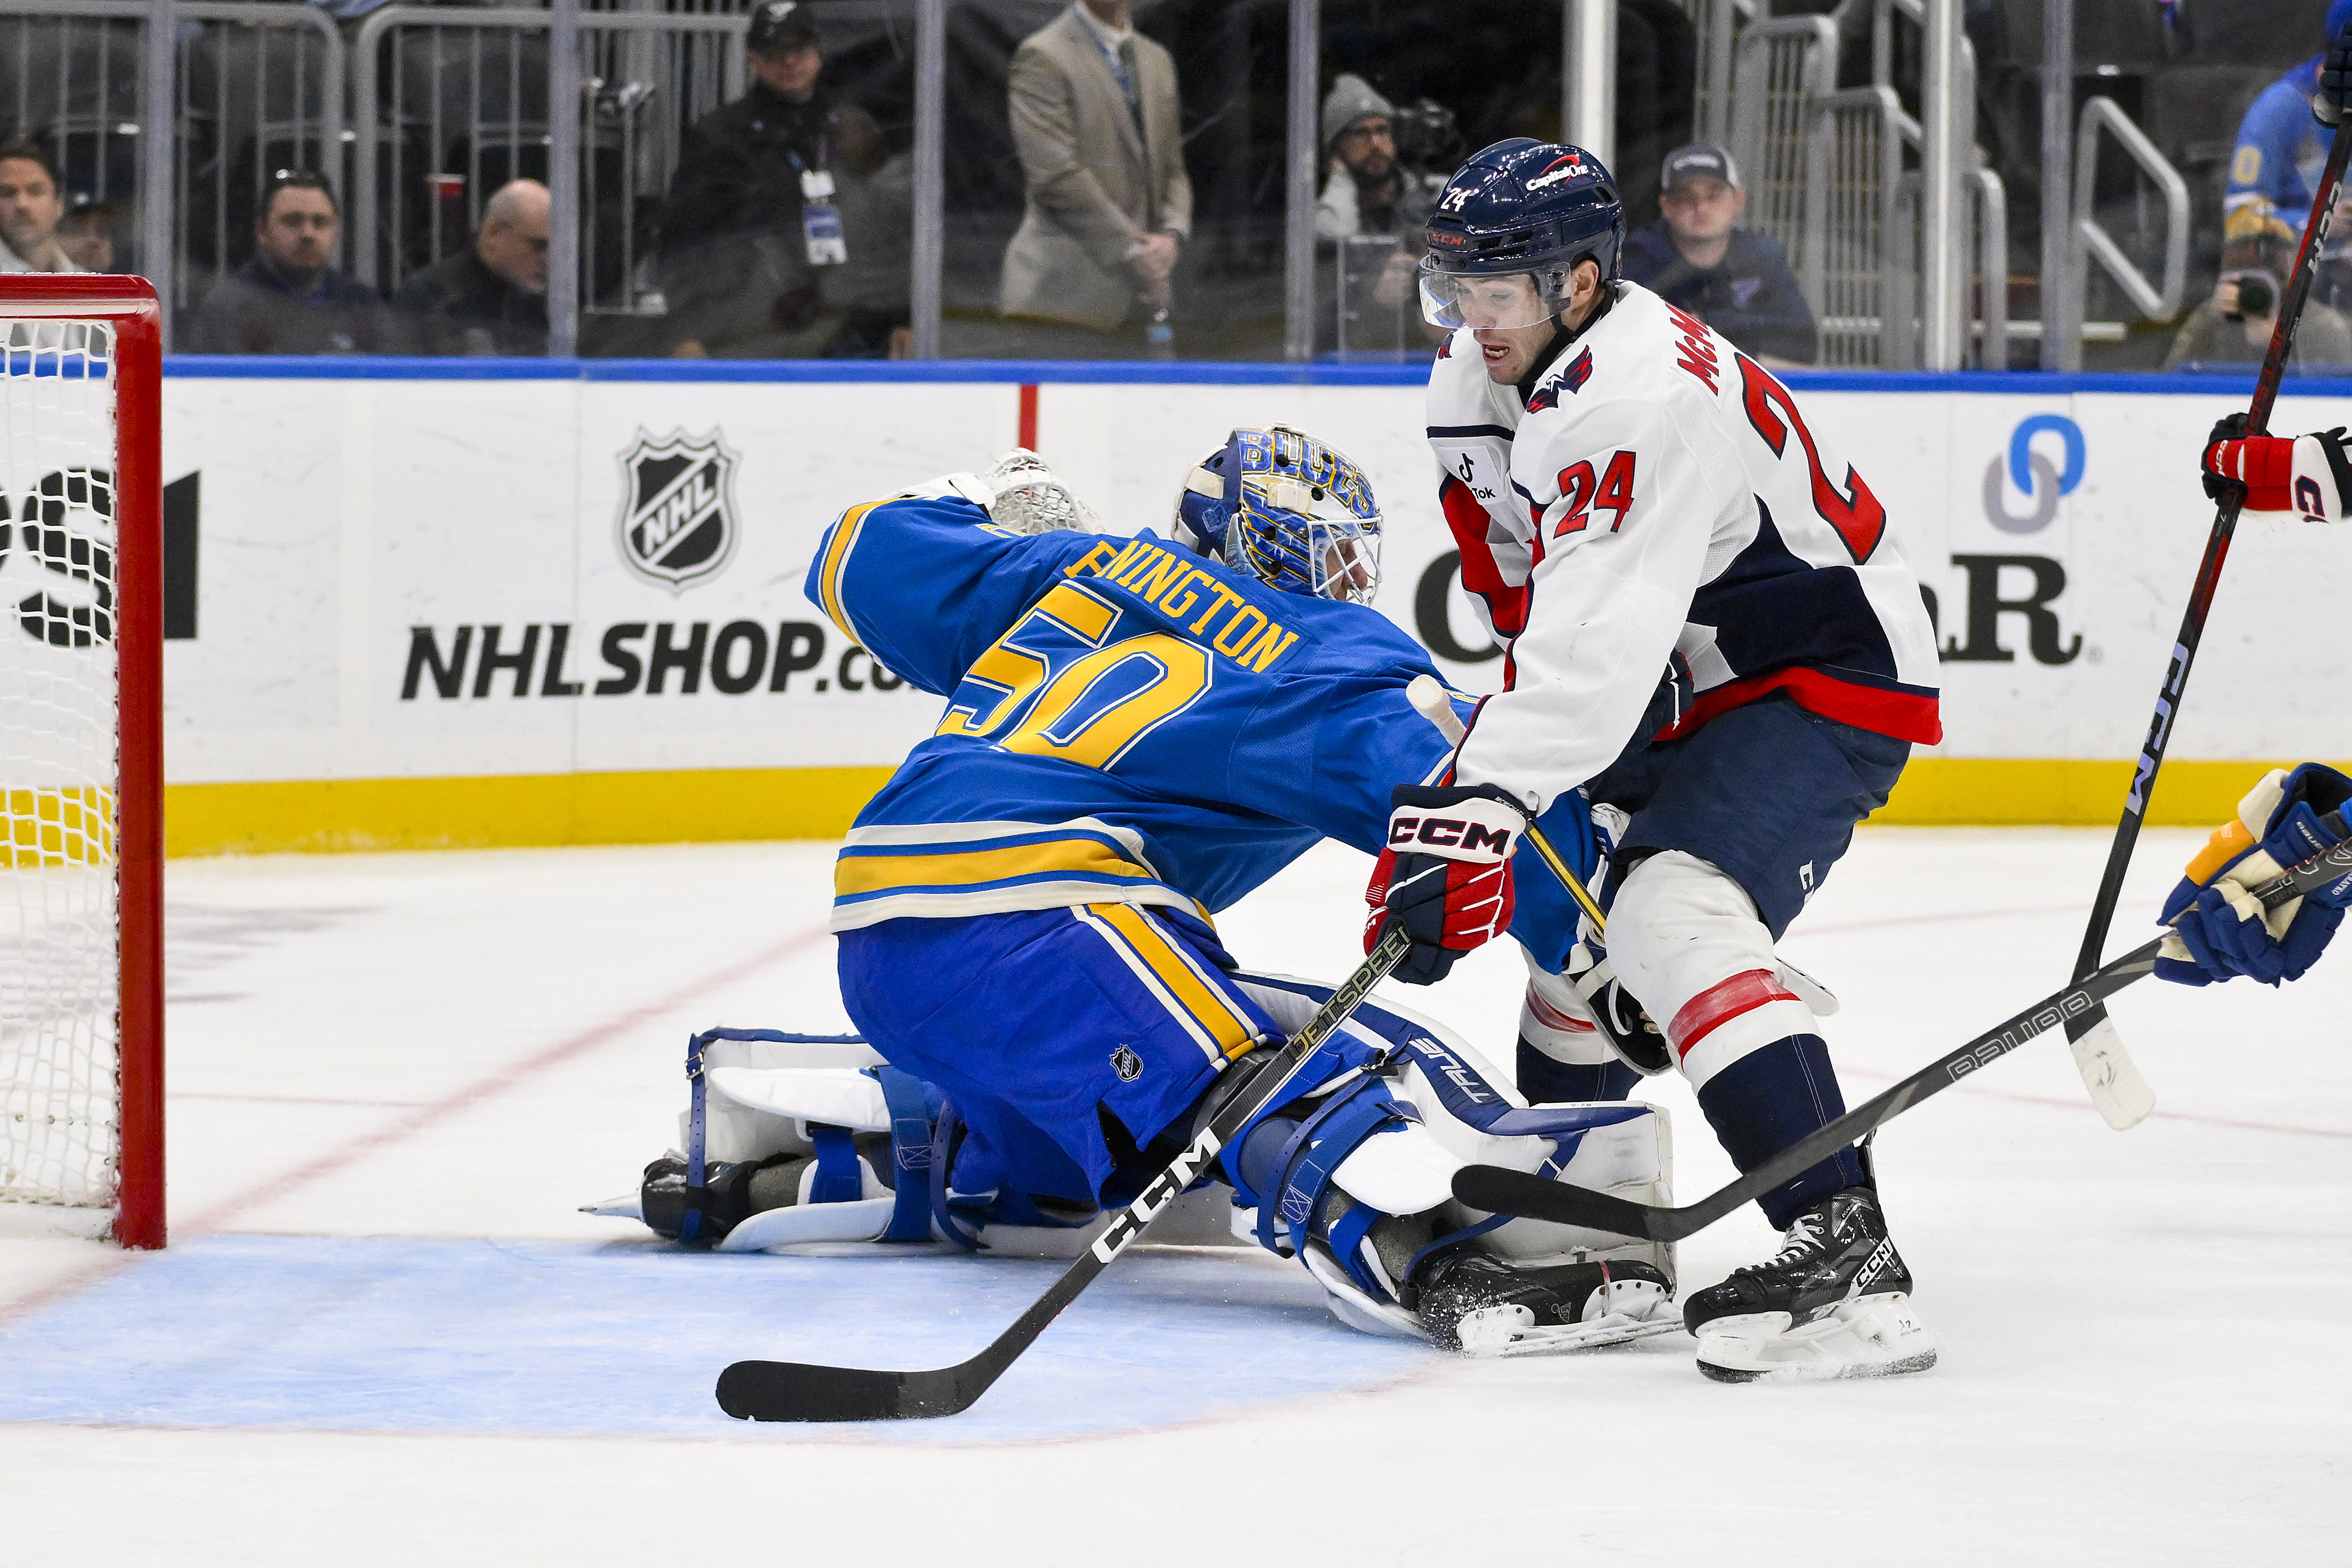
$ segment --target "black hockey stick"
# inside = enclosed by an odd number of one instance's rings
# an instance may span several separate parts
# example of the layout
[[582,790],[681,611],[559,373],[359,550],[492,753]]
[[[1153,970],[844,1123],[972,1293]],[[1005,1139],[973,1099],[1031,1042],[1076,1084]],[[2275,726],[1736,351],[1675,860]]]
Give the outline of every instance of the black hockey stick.
[[843,1422],[937,1417],[960,1413],[974,1403],[1079,1294],[1140,1235],[1152,1219],[1192,1184],[1259,1110],[1285,1096],[1309,1058],[1404,956],[1411,942],[1401,923],[1391,922],[1363,964],[1340,985],[1276,1058],[1224,1106],[1184,1152],[1148,1184],[1134,1203],[1118,1214],[1047,1292],[980,1353],[957,1366],[924,1371],[892,1371],[749,1360],[730,1364],[719,1377],[716,1392],[721,1409],[733,1417],[782,1422]]
[[[2219,505],[2089,918],[2074,973],[2080,982],[2097,970],[2124,881],[2240,514],[2244,491],[2229,492]],[[2352,127],[2335,136],[2247,416],[2248,435],[2265,434],[2294,334],[2313,281],[2317,257],[2326,239],[2352,156]],[[2086,1088],[2109,1124],[2120,1131],[2137,1125],[2155,1101],[2099,1004],[2066,1022],[2066,1033]]]
[[[1686,1237],[1783,1184],[1914,1106],[2064,1022],[2084,1016],[2106,997],[2151,973],[2164,939],[2159,936],[1940,1058],[1868,1102],[1844,1114],[1698,1203],[1681,1208],[1648,1205],[1505,1168],[1474,1164],[1456,1172],[1452,1185],[1455,1198],[1473,1209],[1529,1217],[1668,1243]],[[2352,839],[2339,842],[2252,890],[2265,906],[2273,906],[2352,873]],[[2323,818],[2324,830],[2340,836],[2347,831],[2340,813]]]

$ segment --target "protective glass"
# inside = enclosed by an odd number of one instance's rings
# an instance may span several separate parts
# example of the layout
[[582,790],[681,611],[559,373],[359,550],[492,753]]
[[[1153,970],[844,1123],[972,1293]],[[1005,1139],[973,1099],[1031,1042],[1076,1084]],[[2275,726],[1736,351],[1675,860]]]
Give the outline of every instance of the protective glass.
[[1424,258],[1419,279],[1423,318],[1432,324],[1449,329],[1504,330],[1537,326],[1558,314],[1561,300],[1549,273],[1542,278],[1528,272],[1478,274],[1448,273],[1434,269],[1434,258]]

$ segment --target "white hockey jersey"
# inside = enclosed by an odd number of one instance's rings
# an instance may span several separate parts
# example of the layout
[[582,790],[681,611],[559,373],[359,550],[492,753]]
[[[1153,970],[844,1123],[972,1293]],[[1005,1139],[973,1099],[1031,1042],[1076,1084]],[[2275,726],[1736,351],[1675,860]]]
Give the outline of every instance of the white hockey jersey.
[[1808,426],[1794,398],[1771,375],[1698,321],[1636,284],[1617,284],[1612,305],[1553,361],[1523,405],[1517,387],[1493,384],[1467,328],[1441,349],[1428,391],[1428,437],[1440,466],[1443,510],[1462,552],[1462,583],[1506,650],[1505,689],[1484,702],[1457,756],[1457,782],[1502,784],[1538,808],[1607,767],[1630,740],[1664,673],[1690,687],[1693,700],[1661,738],[1685,735],[1725,710],[1778,693],[1831,719],[1921,744],[1940,741],[1935,639],[1916,581],[1888,533],[1885,508],[1841,453]]

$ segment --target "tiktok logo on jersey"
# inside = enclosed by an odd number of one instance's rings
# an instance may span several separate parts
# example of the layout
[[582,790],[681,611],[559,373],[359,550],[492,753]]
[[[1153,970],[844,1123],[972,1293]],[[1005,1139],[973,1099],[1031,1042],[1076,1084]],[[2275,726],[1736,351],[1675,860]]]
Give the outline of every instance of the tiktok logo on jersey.
[[618,458],[622,479],[617,539],[622,560],[634,573],[675,593],[719,573],[732,557],[739,534],[731,482],[738,461],[718,430],[689,439],[680,428],[658,441],[641,426],[633,444]]

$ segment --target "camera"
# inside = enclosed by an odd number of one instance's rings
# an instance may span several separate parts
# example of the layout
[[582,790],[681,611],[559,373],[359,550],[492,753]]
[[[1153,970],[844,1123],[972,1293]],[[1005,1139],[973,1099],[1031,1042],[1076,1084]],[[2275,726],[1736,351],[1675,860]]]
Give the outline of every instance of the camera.
[[2280,289],[2277,280],[2265,270],[2252,269],[2225,275],[2222,281],[2235,283],[2238,289],[2236,310],[2227,313],[2226,320],[2241,321],[2249,317],[2266,319],[2275,314]]
[[1450,176],[1463,156],[1463,140],[1454,112],[1425,96],[1392,110],[1391,121],[1398,162],[1412,171]]

